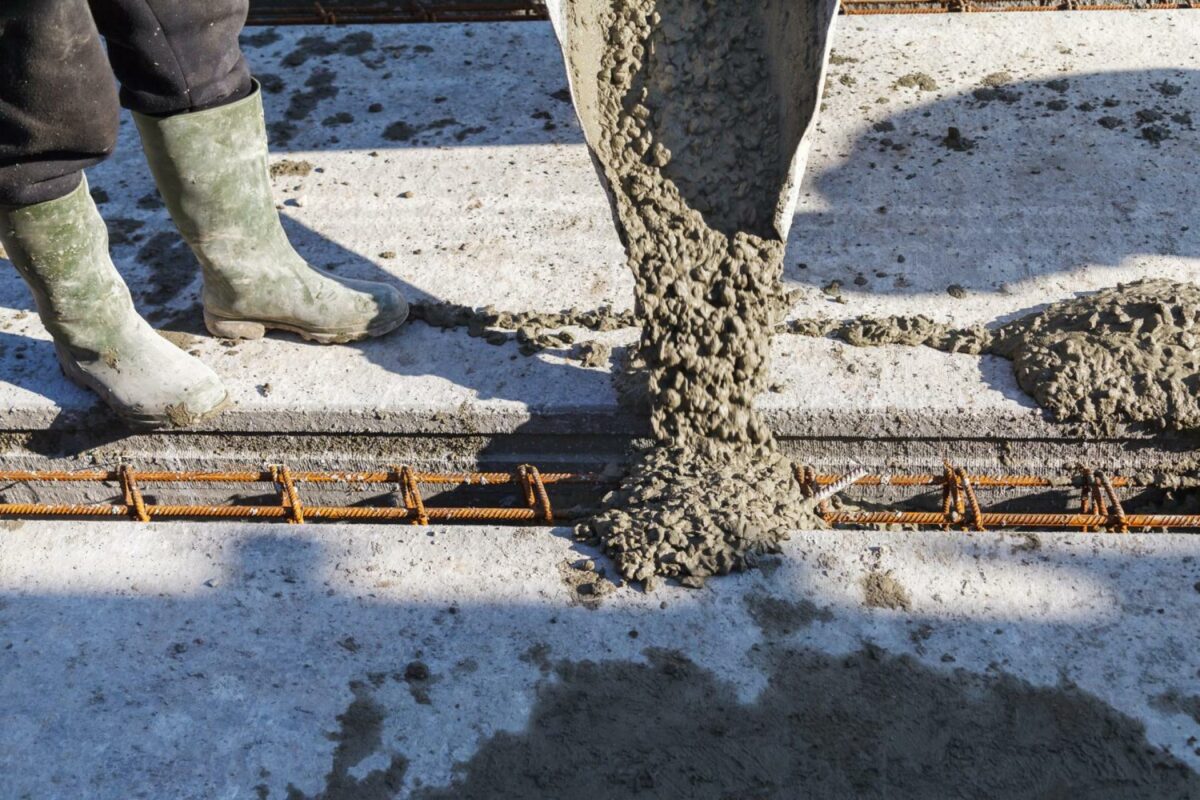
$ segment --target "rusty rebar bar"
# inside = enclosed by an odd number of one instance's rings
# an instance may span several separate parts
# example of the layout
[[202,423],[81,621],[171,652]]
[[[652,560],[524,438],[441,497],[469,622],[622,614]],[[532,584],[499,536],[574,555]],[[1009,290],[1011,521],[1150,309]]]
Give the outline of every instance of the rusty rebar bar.
[[[987,527],[1027,527],[1068,528],[1103,527],[1113,522],[1111,515],[1100,514],[982,512],[979,520]],[[906,525],[927,526],[952,524],[947,515],[939,512],[885,511],[837,511],[825,515],[826,522],[835,525]],[[1185,529],[1200,528],[1200,515],[1131,514],[1125,517],[1126,524],[1131,528],[1172,529]]]
[[[453,522],[516,522],[543,525],[571,518],[553,508],[548,486],[574,484],[598,488],[610,482],[588,473],[542,473],[533,465],[523,465],[509,472],[420,473],[405,465],[382,471],[291,472],[287,465],[274,465],[262,470],[206,472],[199,471],[141,472],[128,463],[113,470],[87,470],[79,472],[0,470],[0,480],[12,483],[63,482],[117,483],[124,503],[76,504],[0,503],[0,517],[69,517],[136,520],[193,519],[286,520],[295,523],[316,520],[406,521],[419,525]],[[850,487],[942,487],[942,511],[835,511],[822,501],[820,511],[830,524],[867,526],[893,524],[949,528],[966,525],[978,530],[988,527],[1034,527],[1124,531],[1147,528],[1200,529],[1200,515],[1128,514],[1118,496],[1117,487],[1136,485],[1133,480],[1084,469],[1068,480],[1028,475],[993,476],[970,473],[947,463],[942,474],[819,474],[811,467],[795,468],[796,477],[808,496],[823,500]],[[197,483],[272,483],[276,489],[279,505],[176,505],[147,503],[141,492],[141,484]],[[1080,488],[1080,513],[984,512],[976,492],[985,488]],[[357,506],[306,506],[300,497],[300,483],[337,485],[382,484],[395,485],[403,507]],[[421,494],[419,484],[505,487],[518,493],[511,507],[429,507]]]

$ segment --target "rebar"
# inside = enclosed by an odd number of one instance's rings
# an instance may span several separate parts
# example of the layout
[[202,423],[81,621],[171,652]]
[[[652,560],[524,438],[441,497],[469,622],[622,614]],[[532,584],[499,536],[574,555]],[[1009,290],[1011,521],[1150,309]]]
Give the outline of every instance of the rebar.
[[[576,486],[600,495],[614,481],[593,474],[568,472],[543,473],[533,465],[522,465],[509,472],[418,472],[406,464],[379,471],[292,471],[283,463],[256,470],[195,471],[141,471],[126,463],[114,469],[67,471],[0,470],[0,481],[8,484],[65,483],[117,484],[122,503],[0,503],[0,518],[73,518],[151,520],[281,520],[295,524],[317,521],[406,522],[414,525],[507,522],[541,526],[569,521],[571,514],[557,510],[551,500],[552,487]],[[941,475],[868,473],[860,468],[848,474],[820,474],[811,466],[797,466],[794,472],[807,497],[815,498],[825,522],[835,526],[931,526],[981,531],[990,528],[1039,528],[1126,532],[1136,529],[1200,530],[1200,514],[1131,514],[1126,511],[1117,489],[1139,486],[1133,479],[1084,468],[1067,477],[974,474],[947,462]],[[275,505],[178,505],[147,501],[141,490],[144,485],[265,483],[274,486]],[[865,511],[833,508],[829,499],[854,487],[941,488],[941,511],[879,510]],[[982,491],[1040,488],[1079,489],[1080,504],[1078,513],[986,512],[979,498]],[[399,505],[314,506],[303,502],[302,486],[348,489],[365,485],[392,485]],[[420,485],[492,488],[510,493],[509,499],[501,506],[432,506],[422,495]]]

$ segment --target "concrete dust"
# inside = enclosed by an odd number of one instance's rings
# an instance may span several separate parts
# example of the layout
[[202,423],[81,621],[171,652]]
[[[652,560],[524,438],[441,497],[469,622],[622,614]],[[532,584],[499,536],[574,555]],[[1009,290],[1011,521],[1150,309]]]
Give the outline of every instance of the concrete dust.
[[759,658],[769,683],[752,704],[740,703],[736,689],[678,653],[647,650],[647,662],[558,662],[552,679],[543,682],[526,729],[495,734],[458,770],[459,776],[449,787],[418,789],[412,796],[421,800],[513,797],[579,800],[603,797],[774,798],[813,797],[904,798],[985,797],[1083,797],[1128,800],[1196,797],[1200,791],[1200,778],[1172,755],[1150,745],[1140,724],[1072,686],[1041,688],[1004,673],[981,676],[962,670],[935,670],[908,656],[894,656],[874,646],[841,657],[805,650],[786,650],[767,645]]
[[923,345],[947,352],[999,355],[1012,360],[1018,384],[1059,422],[1074,423],[1095,434],[1113,434],[1125,425],[1157,430],[1179,430],[1200,427],[1200,339],[1196,333],[1200,315],[1200,285],[1153,279],[1121,285],[1063,301],[992,330],[981,327],[958,329],[921,317],[862,318],[846,321],[796,320],[787,325],[791,332],[816,336],[831,335],[857,346],[892,344]]
[[781,280],[784,245],[773,224],[780,189],[787,184],[792,153],[783,154],[781,112],[766,51],[767,20],[733,4],[656,0],[619,0],[602,16],[603,41],[596,113],[600,133],[594,145],[612,191],[618,225],[635,279],[635,306],[642,328],[637,357],[646,365],[655,446],[641,454],[621,486],[604,499],[605,511],[577,529],[580,537],[603,544],[625,578],[652,585],[656,576],[675,577],[688,586],[700,586],[707,577],[743,569],[779,547],[789,530],[820,525],[767,428],[753,408],[753,399],[767,387],[771,335],[787,307]]

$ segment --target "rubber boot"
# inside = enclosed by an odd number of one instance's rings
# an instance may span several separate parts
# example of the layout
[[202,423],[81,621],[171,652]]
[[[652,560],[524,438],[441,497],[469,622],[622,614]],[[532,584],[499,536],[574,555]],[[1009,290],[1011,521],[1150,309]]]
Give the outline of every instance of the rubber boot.
[[159,335],[135,310],[128,288],[110,260],[106,227],[93,202],[85,178],[73,192],[61,198],[12,210],[0,210],[0,238],[8,255],[31,289],[43,325],[51,335],[64,373],[74,382],[97,393],[129,426],[140,428],[190,425],[216,414],[227,402],[227,390],[212,370]]
[[282,329],[319,343],[340,343],[386,334],[404,323],[409,306],[395,287],[383,283],[339,278],[309,265],[291,247],[281,224],[269,182],[267,141],[260,91],[257,83],[251,95],[226,106],[163,118],[134,114],[145,153],[159,190],[179,230],[203,266],[205,325],[219,337],[251,339],[262,337],[267,329]]

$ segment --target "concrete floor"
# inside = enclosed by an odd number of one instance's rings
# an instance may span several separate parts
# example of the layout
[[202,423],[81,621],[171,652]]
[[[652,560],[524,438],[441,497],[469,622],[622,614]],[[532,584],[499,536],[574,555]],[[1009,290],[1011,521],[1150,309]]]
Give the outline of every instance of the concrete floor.
[[[826,106],[788,248],[787,281],[803,293],[796,316],[919,313],[962,323],[997,322],[1074,293],[1144,276],[1192,277],[1200,255],[1196,132],[1187,115],[1200,119],[1200,25],[1182,12],[840,18]],[[252,29],[245,51],[264,84],[277,157],[308,160],[316,172],[275,182],[286,226],[303,254],[341,274],[399,280],[414,297],[519,310],[630,304],[631,280],[564,88],[563,67],[548,24]],[[116,157],[90,172],[114,235],[114,252],[145,314],[221,372],[238,405],[211,425],[222,431],[534,432],[554,427],[629,431],[637,424],[619,411],[606,369],[586,369],[553,353],[523,359],[515,350],[417,324],[381,342],[323,349],[281,336],[230,347],[200,334],[196,270],[161,209],[127,119]],[[783,337],[776,349],[776,392],[761,401],[784,437],[996,437],[1053,441],[1060,433],[1015,385],[1007,362],[896,348],[860,351],[829,341]],[[63,382],[23,285],[7,270],[0,283],[0,425],[9,430],[96,425],[91,397]],[[988,75],[1007,70],[1019,100],[981,102],[973,93]],[[1157,144],[1144,139],[1137,114],[1154,116],[1171,137]],[[949,150],[940,142],[952,125],[977,144],[968,153]],[[927,72],[937,90],[897,87],[898,77]],[[821,292],[833,280],[841,281],[844,305]]]
[[[1023,769],[1006,796],[1152,796],[1156,775],[1199,781],[1200,538],[1178,535],[800,533],[760,571],[713,582],[700,593],[667,587],[650,596],[600,580],[600,602],[576,588],[592,579],[569,565],[596,556],[560,530],[99,523],[14,523],[0,529],[0,798],[374,798],[440,795],[574,797],[572,779],[606,775],[608,796],[629,796],[645,777],[608,774],[631,754],[586,726],[608,718],[632,745],[712,741],[713,719],[691,729],[673,719],[681,698],[660,676],[686,674],[736,719],[764,719],[783,686],[801,688],[781,705],[807,719],[809,702],[861,703],[830,717],[855,735],[845,762],[830,757],[819,797],[879,796],[909,767],[949,776],[930,796],[995,796],[1004,763]],[[1200,113],[1200,26],[1187,13],[968,15],[840,19],[833,70],[827,107],[790,245],[787,279],[804,294],[796,315],[920,312],[965,323],[999,321],[1069,294],[1151,274],[1190,278],[1199,256],[1195,131],[1178,115]],[[303,253],[342,274],[399,279],[414,296],[511,309],[629,304],[630,281],[569,105],[559,99],[563,70],[547,25],[251,30],[246,51],[269,88],[279,158],[307,159],[321,171],[275,183],[287,227]],[[126,122],[118,155],[91,174],[140,309],[219,370],[239,402],[215,430],[256,433],[282,448],[281,434],[386,433],[359,453],[373,459],[404,434],[628,430],[603,369],[584,369],[550,353],[530,360],[465,335],[414,325],[386,341],[324,350],[282,337],[230,347],[197,334],[195,271],[169,228]],[[762,399],[785,436],[885,441],[1054,440],[1060,435],[1015,387],[1005,362],[915,350],[853,350],[835,343],[784,338],[775,365],[784,391]],[[10,272],[0,283],[0,432],[30,431],[37,447],[76,427],[104,428],[90,397],[62,382],[25,290]],[[154,439],[160,453],[247,458],[234,443]],[[1150,771],[1091,795],[1089,780],[1135,752]],[[1009,70],[1021,100],[982,102],[971,94],[988,74]],[[763,724],[759,736],[727,746],[741,762],[794,742]],[[868,606],[864,579],[890,576],[908,597],[895,608]],[[645,796],[688,796],[678,783],[705,766],[673,763]],[[1135,113],[1160,109],[1172,137],[1156,145],[1141,138]],[[468,793],[500,775],[549,781],[534,791]],[[638,686],[638,707],[587,705],[586,693]],[[991,720],[1026,750],[986,761]],[[970,153],[946,150],[939,142],[951,124],[978,143]],[[921,70],[940,89],[893,88],[896,78]],[[81,453],[106,463],[134,442],[113,429],[114,449]],[[895,743],[931,744],[927,755],[893,759]],[[1039,770],[1064,763],[1077,780],[1052,783]],[[820,292],[833,279],[843,282],[844,306]],[[866,760],[870,777],[848,782],[850,762]],[[1136,442],[1116,440],[1110,453],[1131,455]],[[843,675],[866,677],[849,693]],[[989,721],[974,728],[958,709]]]
[[[813,670],[812,682],[824,686],[830,661],[841,675],[861,658],[885,671],[877,674],[901,719],[873,719],[871,710],[839,720],[848,731],[876,725],[880,733],[857,756],[880,763],[872,781],[853,796],[960,797],[954,759],[966,758],[985,790],[962,796],[1048,796],[1031,766],[1031,783],[996,795],[997,784],[988,782],[1007,767],[961,750],[967,722],[944,722],[957,703],[989,709],[991,692],[1003,690],[995,709],[1015,727],[1011,736],[1032,736],[1039,763],[1067,763],[1089,752],[1071,796],[1167,797],[1118,783],[1089,794],[1089,777],[1106,771],[1108,748],[1163,749],[1157,756],[1200,770],[1200,538],[1174,535],[798,533],[762,571],[712,581],[702,592],[666,587],[651,595],[623,587],[605,595],[593,609],[580,604],[562,564],[596,556],[561,530],[194,524],[10,523],[0,533],[0,797],[13,798],[408,798],[418,788],[477,781],[479,770],[555,776],[562,768],[578,775],[624,763],[621,746],[596,734],[576,761],[552,764],[553,756],[532,751],[515,762],[489,748],[531,742],[566,715],[586,728],[600,711],[557,707],[573,679],[572,665],[595,677],[663,666],[664,652],[679,652],[695,680],[712,681],[734,716],[758,713],[756,705],[781,677],[767,666],[772,653]],[[903,792],[897,777],[911,764],[884,759],[887,742],[899,737],[940,743],[921,761],[948,784],[926,795]],[[664,748],[674,697],[642,698],[636,708],[607,707],[632,738],[657,736]],[[870,574],[889,574],[908,593],[908,608],[866,606],[863,580]],[[1065,697],[1086,698],[1088,713],[1074,743],[1055,741],[1057,718],[1072,717]],[[664,769],[657,790],[638,797],[714,796],[668,790],[671,770]],[[545,788],[524,796],[581,797],[548,776]],[[931,695],[931,685],[959,686],[964,695]],[[1020,707],[1020,692],[1038,692],[1032,712]],[[616,782],[596,797],[630,797]],[[795,739],[772,745],[801,750]]]

